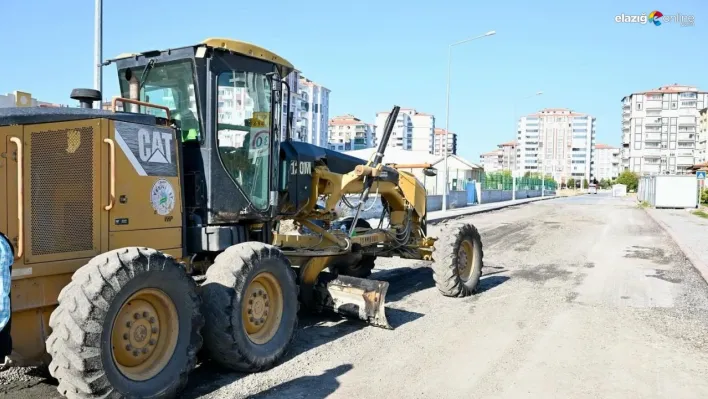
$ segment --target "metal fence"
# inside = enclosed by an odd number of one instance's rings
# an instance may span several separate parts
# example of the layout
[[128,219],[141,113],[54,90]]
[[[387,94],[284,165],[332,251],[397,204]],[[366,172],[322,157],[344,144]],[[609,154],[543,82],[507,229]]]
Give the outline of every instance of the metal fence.
[[[482,179],[482,190],[512,190],[514,184],[512,176],[505,174],[485,174]],[[543,183],[541,178],[533,177],[523,177],[519,178],[516,178],[516,190],[541,190],[542,185]],[[547,178],[545,184],[545,189],[550,190],[556,190],[556,182]]]

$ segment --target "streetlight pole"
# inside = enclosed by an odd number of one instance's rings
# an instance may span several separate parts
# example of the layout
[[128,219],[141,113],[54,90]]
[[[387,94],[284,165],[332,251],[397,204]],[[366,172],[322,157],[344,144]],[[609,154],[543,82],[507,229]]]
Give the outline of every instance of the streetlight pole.
[[449,115],[450,93],[451,63],[452,47],[489,36],[495,35],[496,31],[490,31],[482,35],[470,38],[453,43],[449,45],[448,58],[447,84],[446,105],[446,123],[444,139],[445,148],[444,157],[445,157],[444,164],[444,183],[443,190],[442,209],[443,211],[447,210],[447,202],[448,180],[449,179],[448,172],[449,142]]
[[[518,132],[517,109],[517,102],[533,97],[542,95],[543,93],[541,90],[533,94],[519,99],[513,102],[513,108],[514,130],[515,137]],[[516,200],[516,176],[517,172],[516,170],[512,170],[512,200]],[[517,145],[519,144],[517,141]]]
[[[94,66],[95,70],[94,75],[94,89],[100,91],[102,95],[102,65],[103,61],[102,56],[102,15],[103,11],[102,4],[102,0],[95,0],[95,10],[94,55]],[[102,98],[98,102],[98,107],[94,107],[102,110]]]

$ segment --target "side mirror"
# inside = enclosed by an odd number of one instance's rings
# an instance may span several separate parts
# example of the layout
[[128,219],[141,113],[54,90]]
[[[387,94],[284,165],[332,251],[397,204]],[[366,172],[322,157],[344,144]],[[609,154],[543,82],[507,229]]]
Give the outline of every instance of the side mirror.
[[423,171],[424,175],[427,176],[432,177],[437,175],[437,170],[434,168],[424,168]]

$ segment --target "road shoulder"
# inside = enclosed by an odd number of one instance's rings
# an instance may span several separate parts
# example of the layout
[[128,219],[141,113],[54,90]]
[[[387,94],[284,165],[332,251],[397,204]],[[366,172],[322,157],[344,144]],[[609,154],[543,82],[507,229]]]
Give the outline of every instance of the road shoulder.
[[686,257],[708,284],[708,246],[705,241],[705,235],[708,231],[708,220],[692,214],[690,210],[657,209],[649,208],[645,208],[646,213],[673,239]]
[[493,211],[513,206],[558,198],[564,198],[559,196],[551,195],[549,196],[539,197],[519,199],[514,200],[474,205],[459,208],[455,208],[444,211],[437,211],[429,212],[428,215],[427,221],[432,224],[454,218]]

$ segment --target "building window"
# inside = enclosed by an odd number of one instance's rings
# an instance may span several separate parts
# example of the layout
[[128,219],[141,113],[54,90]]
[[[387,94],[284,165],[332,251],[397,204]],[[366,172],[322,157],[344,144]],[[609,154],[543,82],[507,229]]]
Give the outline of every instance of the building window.
[[640,111],[641,109],[642,111],[642,103],[637,103],[636,106],[636,110]]

